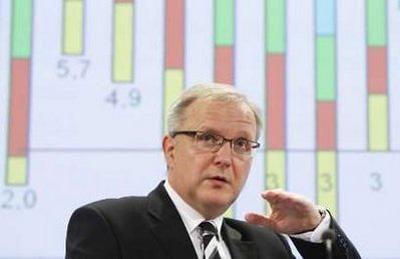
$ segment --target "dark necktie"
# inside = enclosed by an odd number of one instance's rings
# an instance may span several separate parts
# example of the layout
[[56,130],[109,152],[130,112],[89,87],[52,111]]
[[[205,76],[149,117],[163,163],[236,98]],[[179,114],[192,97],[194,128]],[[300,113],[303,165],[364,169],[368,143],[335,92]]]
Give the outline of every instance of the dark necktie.
[[217,230],[212,223],[205,221],[203,221],[203,222],[199,224],[200,232],[202,237],[203,251],[203,259],[221,259],[220,255],[218,252],[217,246],[218,242],[218,237]]

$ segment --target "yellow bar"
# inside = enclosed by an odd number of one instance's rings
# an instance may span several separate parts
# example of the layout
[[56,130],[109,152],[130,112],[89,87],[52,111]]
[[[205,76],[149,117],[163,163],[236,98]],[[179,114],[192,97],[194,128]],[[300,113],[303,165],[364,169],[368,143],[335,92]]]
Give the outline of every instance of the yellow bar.
[[78,55],[83,53],[83,0],[64,0],[64,26],[63,49],[63,53],[68,54],[74,55]]
[[8,157],[8,162],[6,178],[6,185],[26,185],[27,183],[27,161],[26,157],[15,157],[12,156]]
[[322,206],[328,208],[333,215],[337,218],[337,184],[336,161],[336,155],[335,151],[318,151],[317,154],[317,203]]
[[165,80],[164,101],[164,131],[166,134],[167,130],[167,112],[172,104],[181,92],[183,90],[184,72],[182,69],[167,69],[165,72]]
[[114,37],[113,70],[113,81],[120,82],[131,82],[133,79],[133,10],[133,3],[115,3],[114,26]]
[[388,140],[388,102],[387,95],[381,94],[370,94],[368,98],[368,106],[369,140],[369,149],[373,151],[384,151],[389,149]]
[[[274,150],[272,151],[267,151],[265,155],[265,166],[266,170],[265,185],[266,189],[277,189],[275,188],[286,189],[286,177],[285,172],[286,170],[285,151]],[[272,210],[271,209],[269,203],[266,202],[264,208],[265,214]]]
[[234,212],[235,210],[235,206],[233,205],[224,213],[224,217],[227,218],[234,218],[235,214]]
[[286,180],[285,171],[286,171],[285,158],[285,152],[276,150],[278,151],[273,150],[275,151],[267,151],[266,156],[266,169],[267,167],[266,176],[266,180],[265,185],[267,189],[273,189],[278,188],[285,189],[286,187],[286,183],[285,185]]

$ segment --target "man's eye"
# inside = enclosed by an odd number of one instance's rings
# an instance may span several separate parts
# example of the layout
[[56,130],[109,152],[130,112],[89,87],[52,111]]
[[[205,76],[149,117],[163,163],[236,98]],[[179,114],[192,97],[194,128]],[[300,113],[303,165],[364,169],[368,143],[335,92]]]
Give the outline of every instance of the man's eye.
[[248,149],[249,145],[249,143],[246,139],[240,138],[234,141],[235,146],[240,147],[238,148]]
[[199,140],[207,142],[217,142],[217,137],[215,135],[208,133],[203,133],[205,134],[200,134],[198,138]]

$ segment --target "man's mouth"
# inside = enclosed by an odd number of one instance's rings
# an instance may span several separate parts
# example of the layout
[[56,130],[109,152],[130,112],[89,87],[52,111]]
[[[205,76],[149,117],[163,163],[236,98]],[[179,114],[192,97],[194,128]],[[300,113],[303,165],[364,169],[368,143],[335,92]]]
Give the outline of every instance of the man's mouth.
[[210,177],[207,179],[212,180],[223,183],[229,183],[228,179],[226,177],[220,176],[212,176],[214,177]]

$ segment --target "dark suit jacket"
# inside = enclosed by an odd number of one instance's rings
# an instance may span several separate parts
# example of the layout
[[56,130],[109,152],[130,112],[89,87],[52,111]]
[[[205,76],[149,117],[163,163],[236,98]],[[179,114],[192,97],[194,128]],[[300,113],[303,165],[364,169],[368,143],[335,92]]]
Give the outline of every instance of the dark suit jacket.
[[[66,242],[66,258],[70,259],[83,258],[109,259],[126,258],[161,259],[169,258],[174,259],[197,259],[194,248],[184,225],[175,207],[161,183],[161,184],[146,197],[129,197],[118,199],[110,199],[96,202],[80,208],[73,213],[68,226]],[[230,219],[224,219],[222,230],[223,237],[230,251],[232,258],[236,259],[265,258],[293,258],[289,245],[283,236],[269,229],[251,225],[241,221]],[[333,222],[337,238],[334,247],[334,258],[359,258],[358,253],[337,225]],[[306,258],[324,258],[324,246],[320,244],[314,244],[294,239],[295,244],[301,254]]]

